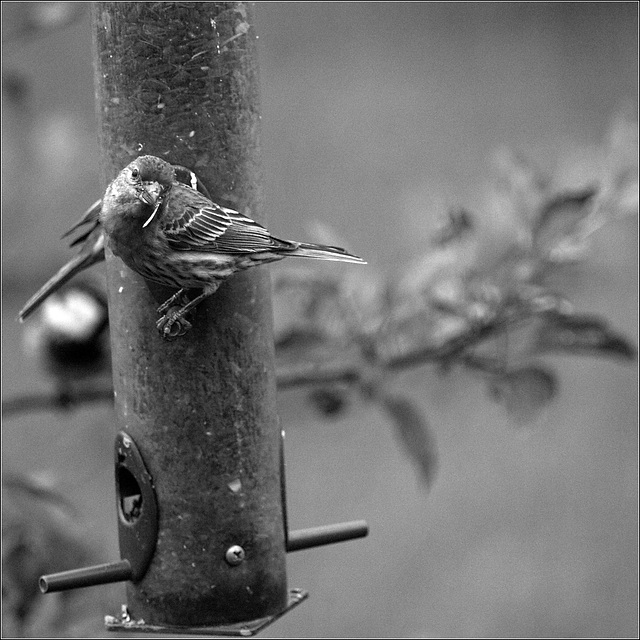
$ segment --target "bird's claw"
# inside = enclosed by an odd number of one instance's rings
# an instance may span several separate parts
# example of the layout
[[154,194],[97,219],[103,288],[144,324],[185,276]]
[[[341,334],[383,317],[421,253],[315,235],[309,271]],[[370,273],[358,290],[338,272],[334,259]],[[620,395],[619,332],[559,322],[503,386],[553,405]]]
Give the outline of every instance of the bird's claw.
[[164,316],[168,310],[176,305],[180,307],[185,306],[189,303],[189,298],[184,290],[180,290],[175,294],[168,299],[161,305],[157,309],[158,315]]
[[192,324],[179,313],[181,307],[176,305],[168,309],[156,322],[156,326],[162,338],[166,340],[173,340],[187,333],[192,328]]

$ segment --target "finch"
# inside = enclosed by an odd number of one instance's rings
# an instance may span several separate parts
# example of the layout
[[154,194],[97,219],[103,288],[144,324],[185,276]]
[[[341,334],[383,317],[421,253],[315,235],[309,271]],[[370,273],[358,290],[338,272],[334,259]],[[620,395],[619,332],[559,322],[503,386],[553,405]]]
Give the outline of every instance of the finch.
[[[288,257],[302,257],[365,264],[364,260],[337,247],[282,240],[272,236],[266,228],[239,212],[216,204],[203,194],[180,183],[172,164],[153,156],[140,156],[121,171],[106,190],[99,216],[100,223],[107,236],[110,247],[128,266],[148,280],[179,290],[160,307],[157,312],[162,315],[156,324],[161,335],[168,339],[184,334],[191,326],[184,316],[219,288],[222,282],[237,272]],[[186,303],[184,296],[187,289],[201,289],[201,294]]]
[[[95,202],[83,215],[77,223],[62,236],[63,238],[72,234],[79,229],[83,229],[82,233],[71,242],[70,247],[80,246],[78,254],[57,271],[25,304],[18,314],[21,323],[36,310],[46,299],[79,273],[104,260],[105,236],[99,220],[99,216],[102,205],[102,199]],[[174,165],[176,178],[190,187],[198,190],[209,198],[209,193],[196,175],[188,169],[180,165]]]

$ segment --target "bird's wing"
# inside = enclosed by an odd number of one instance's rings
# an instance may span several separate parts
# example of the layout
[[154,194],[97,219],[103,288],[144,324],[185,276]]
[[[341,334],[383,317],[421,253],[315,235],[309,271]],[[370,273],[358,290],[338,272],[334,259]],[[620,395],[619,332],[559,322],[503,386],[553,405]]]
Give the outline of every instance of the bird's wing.
[[99,224],[99,215],[101,211],[102,203],[102,199],[98,199],[82,216],[62,237],[67,237],[77,230],[86,225],[90,225],[84,229],[82,234],[76,238],[71,242],[70,246],[74,246],[84,241],[94,230]]
[[162,205],[172,211],[171,218],[164,222],[162,229],[169,245],[176,250],[233,253],[251,253],[276,249],[294,249],[297,244],[273,238],[267,229],[250,218],[234,210],[216,204],[207,199],[198,197],[192,192],[188,198],[181,197],[174,184],[167,201]]

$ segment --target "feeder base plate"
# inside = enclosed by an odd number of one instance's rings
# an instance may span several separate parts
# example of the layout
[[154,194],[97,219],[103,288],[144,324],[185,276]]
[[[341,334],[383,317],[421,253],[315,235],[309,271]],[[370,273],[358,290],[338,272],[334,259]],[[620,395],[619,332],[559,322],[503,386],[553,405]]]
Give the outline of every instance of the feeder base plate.
[[122,632],[176,634],[219,636],[250,637],[255,635],[279,618],[291,610],[307,598],[309,594],[306,590],[293,588],[289,590],[287,606],[281,611],[272,615],[245,622],[208,626],[194,627],[174,625],[147,624],[142,621],[136,621],[130,616],[127,605],[122,605],[122,610],[119,616],[105,615],[105,626],[108,631]]

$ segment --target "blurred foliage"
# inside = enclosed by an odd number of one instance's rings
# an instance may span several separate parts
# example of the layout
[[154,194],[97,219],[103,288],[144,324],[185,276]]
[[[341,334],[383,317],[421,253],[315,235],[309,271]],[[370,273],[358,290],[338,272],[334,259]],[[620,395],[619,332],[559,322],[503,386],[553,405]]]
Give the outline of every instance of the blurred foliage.
[[43,637],[39,634],[66,637],[75,625],[82,624],[82,606],[76,606],[81,598],[76,590],[43,597],[38,586],[39,576],[95,563],[100,556],[99,544],[91,541],[87,528],[75,508],[50,478],[41,478],[19,474],[4,473],[2,480],[2,637]]
[[[540,363],[541,357],[560,354],[615,358],[624,362],[636,359],[636,347],[609,325],[605,318],[573,309],[569,291],[559,290],[552,284],[557,271],[586,262],[593,233],[614,220],[638,213],[637,117],[624,113],[615,120],[609,136],[607,162],[599,182],[586,187],[556,189],[553,177],[545,174],[517,154],[504,150],[497,155],[497,174],[487,210],[483,216],[457,207],[450,210],[420,257],[401,268],[396,276],[378,279],[360,271],[328,278],[308,270],[282,271],[275,280],[276,340],[279,363],[312,362],[342,361],[345,367],[334,371],[340,383],[311,392],[310,400],[322,415],[335,415],[346,408],[354,386],[367,401],[377,402],[390,419],[404,449],[428,485],[432,481],[437,460],[435,438],[427,419],[412,399],[390,392],[390,374],[406,367],[433,363],[443,375],[456,366],[467,370],[484,383],[490,398],[502,405],[516,426],[533,422],[558,394],[559,382],[552,365]],[[574,287],[583,276],[579,269],[572,272]],[[322,376],[309,375],[306,380],[318,382]]]

